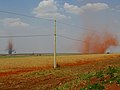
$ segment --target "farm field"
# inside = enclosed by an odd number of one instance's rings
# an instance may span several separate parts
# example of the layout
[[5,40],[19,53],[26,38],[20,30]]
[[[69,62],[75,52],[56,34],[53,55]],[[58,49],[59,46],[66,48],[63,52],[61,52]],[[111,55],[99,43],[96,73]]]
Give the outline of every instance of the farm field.
[[90,55],[61,55],[57,56],[57,64],[58,68],[54,69],[53,68],[53,56],[26,56],[22,57],[12,56],[13,57],[8,56],[0,57],[0,90],[86,90],[87,87],[87,90],[120,90],[120,67],[120,54],[92,54]]

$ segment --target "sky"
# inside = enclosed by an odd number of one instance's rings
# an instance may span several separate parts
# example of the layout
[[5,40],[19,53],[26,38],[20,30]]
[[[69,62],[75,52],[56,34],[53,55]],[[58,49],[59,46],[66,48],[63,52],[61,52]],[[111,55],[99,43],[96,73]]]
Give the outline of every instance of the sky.
[[[53,35],[54,33],[54,20],[56,17],[57,23],[57,52],[60,53],[78,53],[80,45],[81,42],[82,44],[83,39],[83,35],[87,32],[94,30],[94,31],[99,32],[106,30],[112,33],[117,37],[118,41],[120,41],[120,0],[0,0],[0,50],[0,54],[2,54],[7,53],[7,49],[9,40],[12,40],[13,44],[13,47],[17,54],[18,53],[53,53],[54,41]],[[13,37],[5,38],[2,36],[25,36],[28,35],[41,35],[38,37]],[[120,47],[118,46],[116,47],[110,47],[111,52],[120,52]],[[5,13],[8,12],[12,12],[12,14],[10,13]]]

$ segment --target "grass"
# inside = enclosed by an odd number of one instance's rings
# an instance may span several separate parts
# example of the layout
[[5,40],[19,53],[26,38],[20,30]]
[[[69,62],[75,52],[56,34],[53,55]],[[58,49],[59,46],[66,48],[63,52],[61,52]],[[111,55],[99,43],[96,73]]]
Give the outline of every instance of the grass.
[[[120,70],[119,65],[120,67],[119,59],[120,61],[120,55],[116,54],[94,54],[92,55],[62,55],[57,56],[57,62],[60,66],[59,68],[53,69],[53,56],[33,56],[27,57],[29,56],[23,57],[18,57],[4,58],[0,58],[0,74],[5,71],[5,72],[10,71],[22,70],[27,69],[33,69],[32,71],[28,72],[23,72],[18,74],[10,75],[9,77],[3,78],[0,79],[0,83],[4,83],[5,84],[2,86],[0,86],[0,89],[10,89],[9,88],[10,84],[12,86],[10,87],[17,85],[17,82],[21,87],[18,87],[18,89],[25,90],[34,90],[38,88],[41,90],[50,90],[48,89],[57,90],[81,90],[85,90],[85,88],[95,88],[95,90],[101,90],[96,88],[101,88],[108,83],[112,83],[117,82],[119,85],[120,81],[120,76],[119,72]],[[98,79],[98,82],[93,84],[91,81],[94,77]],[[51,66],[45,70],[44,69],[40,70],[39,67],[42,68],[46,68],[47,66]],[[110,76],[108,77],[112,77],[114,78],[103,79],[108,75]],[[8,83],[6,82],[10,82],[12,81],[16,84],[9,83],[8,87],[7,85]],[[33,88],[35,89],[30,89],[30,87]],[[4,88],[2,88],[4,85]],[[83,63],[86,62],[88,63]],[[25,83],[28,82],[30,83]],[[81,84],[82,82],[82,86]],[[85,87],[84,85],[85,83]]]
[[[46,67],[48,66],[53,67],[53,56],[25,56],[27,57],[23,56],[25,57],[21,56],[4,56],[0,58],[0,65],[1,63],[0,67],[1,69],[4,68],[19,68],[34,67]],[[80,61],[83,63],[85,62],[83,61],[98,60],[103,60],[104,58],[108,58],[113,56],[111,55],[110,55],[100,54],[101,55],[97,54],[93,55],[95,54],[91,55],[69,55],[57,56],[57,64],[61,66],[63,66],[69,64],[69,66],[71,65],[78,64],[79,60]]]
[[[86,74],[86,75],[91,77],[86,77],[88,78],[87,81],[88,79],[88,83],[89,81],[90,83],[87,84],[89,85],[80,89],[81,90],[87,90],[85,89],[90,90],[104,90],[105,88],[105,84],[112,84],[113,83],[120,84],[120,68],[118,67],[112,66],[110,66],[106,68],[98,71],[97,70],[96,74],[93,74],[89,75],[91,74]],[[90,80],[92,80],[93,77],[99,80],[93,84],[91,82]],[[106,78],[107,77],[109,78]]]
[[[6,58],[16,58],[27,57],[25,56],[14,56],[10,55],[12,56],[9,55],[7,56],[0,56],[0,59],[4,58],[8,59]],[[26,56],[29,57],[31,56]]]
[[[56,90],[70,90],[75,88],[75,86],[79,86],[80,83],[85,82],[85,85],[87,86],[83,87],[84,85],[81,87],[80,86],[79,90],[100,90],[104,90],[105,89],[105,85],[107,84],[116,83],[120,85],[120,68],[115,66],[110,66],[103,69],[99,69],[101,70],[89,73],[87,73],[76,75],[79,76],[75,79],[69,82],[67,82],[64,84],[63,84],[55,89]],[[91,81],[93,77],[94,78],[98,81],[96,82],[92,81],[93,82],[94,82],[92,85]],[[115,75],[109,78],[105,79],[106,76],[112,76],[110,75]],[[76,89],[74,90],[78,90],[78,89]]]

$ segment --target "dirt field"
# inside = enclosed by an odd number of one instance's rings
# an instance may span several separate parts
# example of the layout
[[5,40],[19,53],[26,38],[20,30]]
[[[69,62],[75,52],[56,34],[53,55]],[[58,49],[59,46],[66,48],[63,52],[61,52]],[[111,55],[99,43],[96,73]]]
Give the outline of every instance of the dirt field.
[[[119,67],[120,65],[120,54],[94,54],[92,55],[74,55],[58,56],[57,59],[57,63],[59,67],[57,69],[53,69],[53,56],[36,56],[18,57],[0,57],[0,90],[81,90],[79,89],[85,85],[80,86],[83,82],[81,78],[83,74],[89,73],[93,73],[106,67],[111,66],[115,66]],[[106,90],[120,90],[120,86],[113,84],[111,85],[107,84],[106,86]],[[113,88],[117,88],[118,89],[113,89]]]

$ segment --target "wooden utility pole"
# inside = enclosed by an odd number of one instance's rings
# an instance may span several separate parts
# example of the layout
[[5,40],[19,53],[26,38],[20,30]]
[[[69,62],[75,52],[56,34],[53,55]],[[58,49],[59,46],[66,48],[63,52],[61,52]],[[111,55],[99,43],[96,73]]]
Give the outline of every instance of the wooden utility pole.
[[56,63],[56,17],[54,20],[54,68],[58,67],[57,66]]

